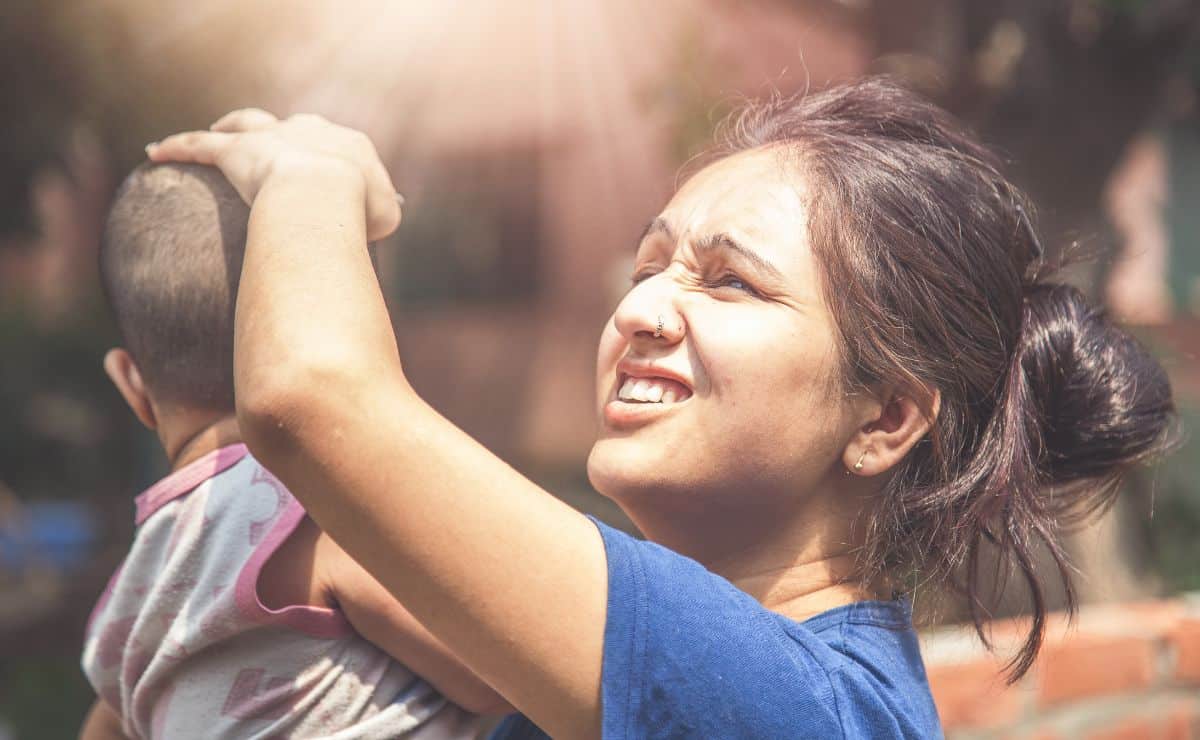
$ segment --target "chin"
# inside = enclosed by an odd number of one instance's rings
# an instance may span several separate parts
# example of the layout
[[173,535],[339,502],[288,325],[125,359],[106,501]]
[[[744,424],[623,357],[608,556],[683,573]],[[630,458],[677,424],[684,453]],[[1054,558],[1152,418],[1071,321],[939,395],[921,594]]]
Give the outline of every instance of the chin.
[[588,456],[586,468],[589,481],[596,491],[607,498],[617,500],[616,490],[623,487],[621,478],[626,477],[627,471],[611,452],[612,440],[599,439],[593,446]]
[[[650,448],[643,442],[620,438],[610,438],[597,441],[592,449],[587,462],[588,479],[595,490],[618,505],[633,518],[633,510],[648,507],[654,509],[671,509],[680,505],[679,496],[690,499],[695,491],[700,488],[700,481],[692,480],[690,475],[697,471],[678,467],[679,458],[664,454],[661,450]],[[663,465],[664,459],[671,459],[676,465],[669,468]]]
[[663,470],[655,468],[654,462],[660,458],[647,452],[643,445],[624,438],[599,439],[594,445],[587,460],[587,472],[589,480],[598,493],[618,503],[623,499],[636,495],[637,491],[661,486]]

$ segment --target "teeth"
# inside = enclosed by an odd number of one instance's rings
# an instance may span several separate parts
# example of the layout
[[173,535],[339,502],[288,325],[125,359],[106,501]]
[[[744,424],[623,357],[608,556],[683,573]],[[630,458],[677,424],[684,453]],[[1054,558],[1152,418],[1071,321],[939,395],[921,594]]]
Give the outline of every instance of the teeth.
[[653,379],[629,377],[622,385],[617,394],[619,400],[629,402],[672,404],[680,399],[681,394],[673,387],[666,382]]

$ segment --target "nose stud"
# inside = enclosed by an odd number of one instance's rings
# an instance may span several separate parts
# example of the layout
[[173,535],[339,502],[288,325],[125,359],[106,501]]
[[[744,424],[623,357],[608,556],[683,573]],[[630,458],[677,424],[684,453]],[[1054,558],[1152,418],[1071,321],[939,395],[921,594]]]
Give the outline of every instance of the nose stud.
[[654,333],[654,338],[661,338],[663,335],[663,331],[665,323],[662,314],[657,315],[657,324]]

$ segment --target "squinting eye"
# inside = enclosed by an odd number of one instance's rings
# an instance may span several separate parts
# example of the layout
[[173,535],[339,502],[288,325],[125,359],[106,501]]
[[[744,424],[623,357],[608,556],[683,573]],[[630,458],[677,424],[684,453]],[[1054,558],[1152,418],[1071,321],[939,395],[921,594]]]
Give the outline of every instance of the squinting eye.
[[745,281],[733,274],[727,274],[718,278],[711,283],[712,287],[720,288],[727,287],[756,296],[757,292]]

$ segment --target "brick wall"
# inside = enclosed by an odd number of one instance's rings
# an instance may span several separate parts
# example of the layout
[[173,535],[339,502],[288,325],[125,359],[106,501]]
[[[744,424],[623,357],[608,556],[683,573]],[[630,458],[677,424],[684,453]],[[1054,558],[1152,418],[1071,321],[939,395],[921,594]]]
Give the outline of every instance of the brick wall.
[[1023,626],[1019,621],[999,621],[992,626],[993,639],[1001,646],[998,657],[985,651],[972,631],[949,627],[924,634],[923,650],[931,684],[947,737],[962,740],[992,738],[1008,740],[1171,740],[1200,739],[1200,593],[1185,598],[1155,602],[1096,606],[1083,609],[1074,625],[1067,625],[1063,615],[1052,615],[1042,653],[1032,670],[1013,686],[1007,686],[1000,672]]

